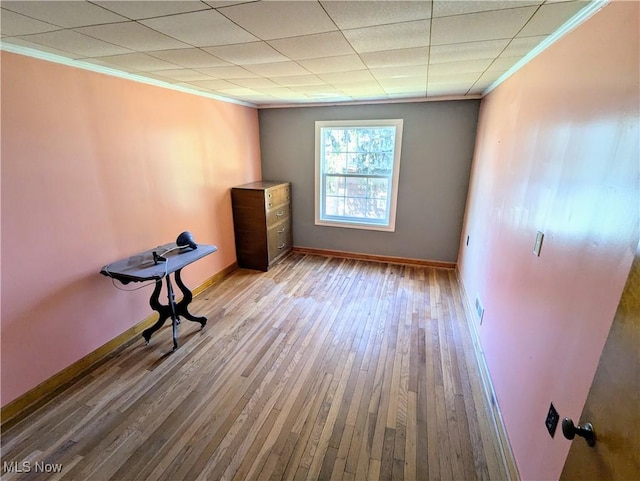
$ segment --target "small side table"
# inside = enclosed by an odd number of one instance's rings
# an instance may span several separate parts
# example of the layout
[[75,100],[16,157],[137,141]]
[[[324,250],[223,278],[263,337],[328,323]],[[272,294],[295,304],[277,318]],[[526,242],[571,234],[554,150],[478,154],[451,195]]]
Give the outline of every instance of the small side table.
[[[155,280],[155,287],[149,301],[152,309],[158,312],[160,318],[154,325],[144,330],[142,334],[147,344],[149,344],[151,336],[164,325],[167,319],[171,318],[173,330],[173,350],[178,349],[177,334],[177,327],[179,323],[179,318],[183,317],[191,321],[200,323],[202,329],[206,325],[207,317],[192,315],[187,309],[193,298],[192,292],[186,287],[181,278],[181,270],[186,266],[204,257],[217,251],[217,247],[213,245],[199,245],[194,250],[190,247],[178,247],[176,243],[168,243],[107,265],[103,267],[100,273],[126,284],[130,282],[140,282]],[[166,281],[168,300],[168,305],[160,304],[159,298],[163,277]],[[184,296],[180,302],[176,302],[170,274],[174,274],[174,281]]]

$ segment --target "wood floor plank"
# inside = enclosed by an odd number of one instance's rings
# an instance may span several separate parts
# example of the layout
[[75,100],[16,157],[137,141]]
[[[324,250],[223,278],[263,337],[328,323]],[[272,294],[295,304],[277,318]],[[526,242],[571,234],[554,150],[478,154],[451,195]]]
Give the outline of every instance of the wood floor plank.
[[171,327],[158,330],[148,346],[140,339],[128,344],[45,406],[1,434],[2,463],[62,463],[62,472],[49,475],[4,470],[0,480],[38,481],[86,479],[112,481],[157,480],[343,480],[507,480],[489,401],[485,397],[454,271],[294,253],[265,273],[239,269],[198,296],[189,309],[210,319],[202,331],[198,323],[182,322],[179,329],[180,349],[170,353]]

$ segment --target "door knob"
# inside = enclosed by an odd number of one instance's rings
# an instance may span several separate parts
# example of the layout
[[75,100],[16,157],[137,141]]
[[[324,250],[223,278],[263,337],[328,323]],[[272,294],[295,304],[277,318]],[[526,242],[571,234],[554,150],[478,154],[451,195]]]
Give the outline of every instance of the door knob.
[[562,422],[562,432],[566,439],[572,440],[577,435],[584,438],[589,446],[594,447],[596,440],[596,435],[593,427],[591,423],[586,423],[580,427],[580,425],[576,426],[571,418],[565,417]]

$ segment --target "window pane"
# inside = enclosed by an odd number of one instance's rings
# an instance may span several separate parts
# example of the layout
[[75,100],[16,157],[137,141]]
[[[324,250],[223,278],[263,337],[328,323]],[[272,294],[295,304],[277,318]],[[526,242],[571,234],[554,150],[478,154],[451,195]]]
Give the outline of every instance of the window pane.
[[346,179],[346,196],[349,197],[363,197],[363,198],[367,196],[367,179],[358,177],[350,177]]
[[340,196],[344,196],[345,186],[345,177],[331,176],[325,176],[325,186],[327,195]]
[[324,128],[322,132],[324,148],[326,152],[335,152],[339,153],[345,151],[344,131],[340,129],[328,129]]
[[357,198],[347,197],[345,200],[345,215],[356,218],[366,218],[366,210],[367,198]]
[[352,174],[357,174],[364,173],[363,168],[362,154],[356,153],[347,153],[347,167],[346,172]]
[[383,220],[387,220],[387,213],[386,202],[381,200],[371,200],[371,199],[367,201],[367,217],[372,219]]
[[389,180],[387,179],[372,178],[368,180],[368,197],[376,199],[381,199],[386,200],[388,197],[389,184]]
[[346,173],[347,158],[347,154],[333,153],[329,153],[325,152],[325,173]]
[[325,204],[326,215],[331,216],[345,216],[345,199],[342,197],[327,196],[326,199],[326,206]]

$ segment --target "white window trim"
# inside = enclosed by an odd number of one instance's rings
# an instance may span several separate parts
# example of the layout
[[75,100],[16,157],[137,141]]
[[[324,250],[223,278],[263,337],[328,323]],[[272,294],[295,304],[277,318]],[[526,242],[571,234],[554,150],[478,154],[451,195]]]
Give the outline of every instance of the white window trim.
[[[378,231],[395,232],[399,171],[400,167],[403,124],[403,119],[382,119],[376,120],[330,121],[315,121],[315,225],[370,230]],[[395,127],[396,133],[394,152],[394,164],[391,182],[391,190],[389,212],[389,225],[377,225],[366,222],[348,221],[329,221],[321,218],[321,198],[322,192],[321,183],[322,179],[321,166],[321,137],[322,129],[328,127]]]

